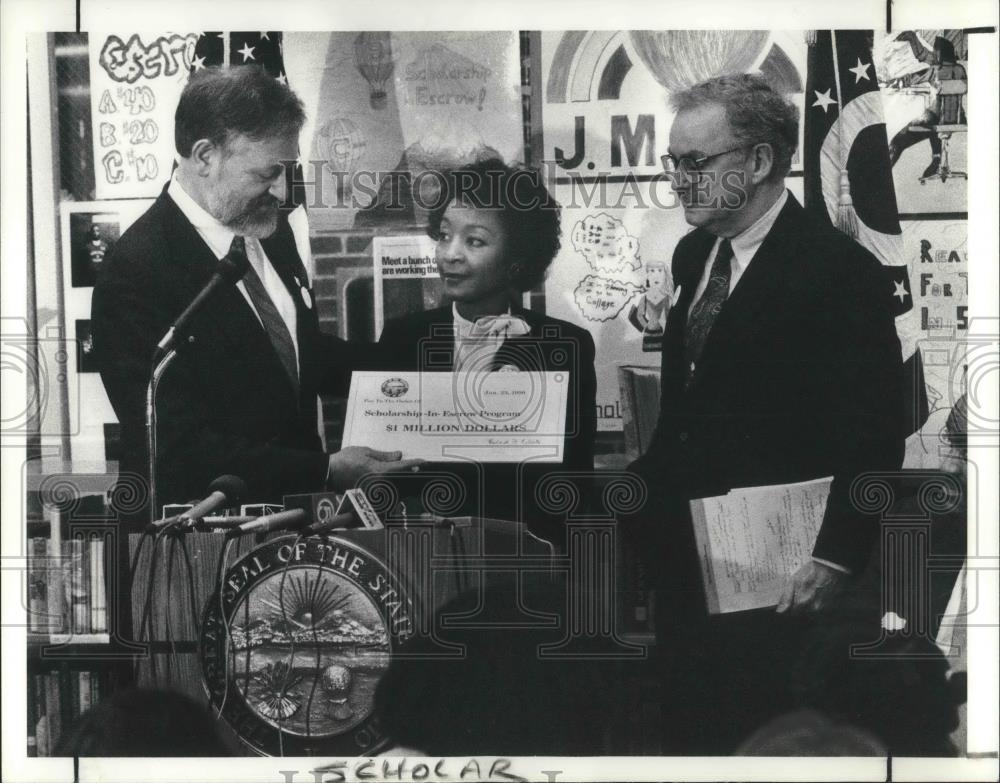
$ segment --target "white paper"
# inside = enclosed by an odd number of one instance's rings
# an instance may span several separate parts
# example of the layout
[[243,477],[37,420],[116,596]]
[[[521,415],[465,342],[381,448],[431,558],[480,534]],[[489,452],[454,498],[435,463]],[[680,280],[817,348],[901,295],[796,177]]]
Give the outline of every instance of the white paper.
[[785,579],[809,559],[823,518],[832,478],[824,478],[795,484],[735,489],[726,495],[691,501],[691,510],[710,612],[716,614],[775,606],[778,602]]
[[434,461],[519,462],[527,461],[562,462],[568,376],[560,372],[500,371],[485,373],[354,372],[352,379],[342,445],[368,446],[379,450],[401,450],[404,458],[419,458]]

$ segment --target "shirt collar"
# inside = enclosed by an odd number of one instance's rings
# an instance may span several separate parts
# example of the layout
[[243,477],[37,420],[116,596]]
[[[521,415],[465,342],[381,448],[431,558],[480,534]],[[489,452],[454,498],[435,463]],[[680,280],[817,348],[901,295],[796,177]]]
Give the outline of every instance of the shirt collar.
[[187,192],[175,176],[171,180],[166,191],[184,215],[206,242],[215,255],[220,259],[228,253],[235,233],[215,218],[199,205]]
[[740,233],[730,239],[734,255],[738,263],[743,266],[749,264],[754,255],[772,228],[788,199],[788,193],[787,188],[757,221]]

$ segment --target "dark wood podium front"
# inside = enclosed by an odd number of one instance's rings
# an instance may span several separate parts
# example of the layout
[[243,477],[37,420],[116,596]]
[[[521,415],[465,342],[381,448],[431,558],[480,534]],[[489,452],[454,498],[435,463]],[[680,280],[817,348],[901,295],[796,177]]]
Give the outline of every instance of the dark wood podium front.
[[[522,526],[512,522],[463,517],[441,522],[421,521],[391,525],[381,530],[358,529],[338,530],[324,537],[330,545],[342,540],[369,553],[399,577],[412,603],[418,632],[429,632],[434,611],[463,591],[487,586],[502,579],[523,584],[527,580],[559,580],[551,545],[527,533]],[[198,651],[206,604],[218,590],[217,569],[226,538],[223,532],[195,532],[160,538],[154,552],[152,541],[147,537],[137,561],[131,597],[133,638],[149,645],[150,655],[138,665],[139,684],[180,691],[200,700],[207,698]],[[227,570],[261,546],[278,540],[297,541],[295,532],[243,537],[233,540],[226,558]],[[142,536],[132,535],[129,539],[130,558],[134,558]]]

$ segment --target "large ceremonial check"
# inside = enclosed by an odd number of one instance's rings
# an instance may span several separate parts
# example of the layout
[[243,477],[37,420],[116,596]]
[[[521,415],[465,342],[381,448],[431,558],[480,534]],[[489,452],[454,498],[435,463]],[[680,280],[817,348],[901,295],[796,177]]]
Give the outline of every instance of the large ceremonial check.
[[343,446],[359,445],[385,450],[401,450],[404,458],[421,458],[432,461],[474,460],[480,462],[562,462],[565,430],[568,375],[562,372],[533,372],[513,370],[483,373],[357,372],[353,374],[345,422]]

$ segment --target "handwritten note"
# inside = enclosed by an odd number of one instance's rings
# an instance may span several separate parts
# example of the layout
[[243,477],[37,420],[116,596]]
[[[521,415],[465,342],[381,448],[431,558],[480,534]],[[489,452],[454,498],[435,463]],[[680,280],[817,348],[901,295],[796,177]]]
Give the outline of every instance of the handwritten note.
[[785,579],[810,558],[824,513],[832,479],[826,478],[794,484],[736,489],[723,496],[691,501],[691,512],[701,563],[709,611],[716,614],[773,606],[777,604]]
[[171,172],[174,155],[173,117],[180,94],[187,80],[197,35],[170,33],[161,35],[90,35],[91,111],[95,169],[96,196],[98,200],[156,196]]

